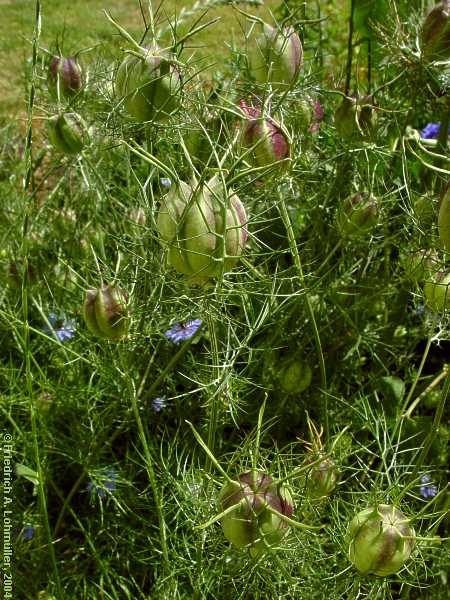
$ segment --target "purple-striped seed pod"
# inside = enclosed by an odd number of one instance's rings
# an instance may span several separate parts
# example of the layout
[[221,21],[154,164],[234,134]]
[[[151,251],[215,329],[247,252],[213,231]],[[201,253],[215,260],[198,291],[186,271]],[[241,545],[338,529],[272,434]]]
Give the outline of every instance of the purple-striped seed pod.
[[54,56],[50,64],[49,77],[50,87],[53,93],[55,93],[59,84],[60,93],[67,97],[73,96],[80,91],[83,85],[82,71],[80,66],[75,57],[66,57]]
[[358,513],[350,523],[348,528],[349,558],[359,572],[365,575],[372,574],[383,577],[396,573],[401,569],[410,556],[415,544],[415,532],[408,518],[398,509],[391,505],[380,504],[374,507],[370,507]]
[[219,495],[219,504],[222,512],[234,506],[236,508],[222,517],[221,523],[224,534],[228,541],[235,547],[248,550],[254,559],[279,544],[287,532],[289,526],[283,518],[269,509],[273,509],[281,515],[290,518],[294,509],[291,495],[287,487],[275,481],[268,474],[258,471],[251,471],[240,474],[233,482],[227,482],[223,487]]
[[99,337],[115,341],[123,339],[128,333],[130,322],[128,306],[128,294],[122,290],[108,284],[96,289],[87,290],[83,310],[84,317],[87,327],[91,332]]
[[300,38],[292,28],[280,29],[264,24],[262,34],[255,39],[255,47],[250,49],[248,61],[250,73],[259,84],[270,83],[274,89],[286,90],[297,81],[303,62],[303,50]]
[[269,117],[264,117],[260,109],[255,107],[247,106],[245,102],[241,100],[240,107],[245,117],[242,127],[241,142],[244,149],[252,149],[248,157],[255,167],[266,167],[275,163],[280,162],[277,166],[277,172],[287,169],[291,153],[289,141],[286,134],[278,123],[273,119]]
[[432,61],[438,60],[444,61],[450,58],[450,0],[442,0],[439,4],[432,8],[426,16],[422,25],[421,34],[422,50],[425,60]]

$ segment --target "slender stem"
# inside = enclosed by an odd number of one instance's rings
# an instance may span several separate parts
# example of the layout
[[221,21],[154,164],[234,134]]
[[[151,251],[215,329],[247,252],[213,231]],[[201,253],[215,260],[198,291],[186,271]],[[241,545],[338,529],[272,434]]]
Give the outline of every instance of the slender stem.
[[420,377],[424,366],[427,359],[433,338],[431,332],[428,337],[426,346],[414,381],[405,400],[402,408],[400,412],[400,420],[407,416],[408,413],[405,413],[407,407],[412,397]]
[[305,289],[305,298],[308,315],[312,324],[313,332],[319,364],[321,380],[321,387],[324,392],[324,411],[325,422],[324,427],[325,439],[328,440],[329,431],[328,412],[328,400],[326,392],[327,382],[325,364],[319,333],[312,305],[310,299],[309,293],[306,289],[302,265],[292,225],[283,195],[280,193],[280,200],[278,207],[280,214],[287,232],[290,249],[298,275],[301,287]]
[[349,92],[351,79],[351,75],[353,54],[353,24],[354,8],[354,4],[355,0],[351,0],[350,14],[349,21],[349,28],[347,50],[347,59],[346,72],[345,95],[347,96]]
[[372,43],[370,39],[368,39],[367,42],[367,50],[368,54],[367,59],[367,70],[368,90],[368,95],[372,94],[371,93],[372,81]]
[[421,400],[441,382],[447,375],[448,370],[450,365],[445,365],[442,370],[440,374],[422,391],[412,403],[404,415],[404,418],[411,418],[412,413],[415,409]]
[[38,428],[35,405],[33,399],[33,384],[34,378],[31,369],[31,358],[32,352],[30,344],[29,307],[29,279],[28,256],[29,247],[28,238],[28,228],[31,206],[29,195],[33,188],[33,163],[32,150],[33,116],[36,74],[36,69],[41,28],[41,5],[40,0],[36,0],[35,7],[35,22],[33,35],[32,58],[32,67],[27,112],[27,130],[24,153],[25,173],[23,187],[24,212],[22,234],[23,274],[21,294],[23,323],[23,348],[25,360],[25,368],[26,386],[29,402],[34,454],[36,465],[36,471],[38,475],[38,488],[39,502],[46,534],[51,562],[59,598],[63,598],[63,592],[59,575],[47,507],[46,493],[44,483],[44,473],[42,467],[40,453],[41,448],[38,439]]
[[[219,385],[220,377],[219,354],[217,334],[217,327],[208,301],[206,298],[206,316],[211,345],[211,351],[212,365],[211,370],[213,386],[213,392],[209,407],[208,439],[207,444],[209,449],[213,454],[215,448],[220,396]],[[211,461],[208,453],[205,464],[205,469],[209,472],[211,465]]]
[[143,447],[145,457],[147,473],[154,498],[159,527],[161,548],[163,555],[165,569],[168,574],[170,568],[167,541],[166,525],[162,508],[162,501],[153,466],[153,458],[150,451],[149,445],[140,415],[137,400],[137,396],[135,387],[132,382],[131,398],[133,411],[138,428],[140,440]]

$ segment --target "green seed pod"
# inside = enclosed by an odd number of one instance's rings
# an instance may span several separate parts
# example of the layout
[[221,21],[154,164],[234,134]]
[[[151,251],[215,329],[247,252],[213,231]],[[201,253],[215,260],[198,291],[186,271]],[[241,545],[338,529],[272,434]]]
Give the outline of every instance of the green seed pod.
[[54,116],[48,119],[48,131],[49,139],[54,148],[65,154],[76,154],[82,151],[83,147],[88,144],[90,140],[86,125],[80,115],[76,113],[64,113]]
[[120,289],[109,285],[102,285],[102,287],[97,289],[91,289],[87,291],[83,308],[84,318],[88,329],[94,334],[100,337],[114,341],[117,341],[125,337],[128,333],[130,322],[128,307],[128,297],[127,293]]
[[450,308],[450,273],[439,272],[434,276],[433,280],[425,282],[423,289],[425,303],[434,313],[440,313]]
[[444,61],[450,59],[450,0],[442,0],[438,5],[433,8],[427,15],[422,25],[421,34],[422,50],[425,61]]
[[438,217],[438,226],[439,236],[441,240],[443,246],[446,251],[450,253],[450,181],[446,187],[441,197],[440,201]]
[[168,118],[181,106],[181,79],[177,70],[173,65],[173,60],[155,45],[150,47],[142,49],[142,53],[138,56],[133,54],[126,57],[117,70],[115,80],[115,86],[116,94],[130,115],[138,122],[155,121],[162,121]]
[[415,216],[417,220],[419,226],[425,231],[431,228],[436,218],[436,208],[434,200],[430,196],[426,195],[422,195],[415,200],[413,207]]
[[57,96],[58,86],[59,86],[59,93],[66,97],[70,97],[75,95],[81,90],[83,83],[81,68],[75,57],[64,58],[64,57],[54,56],[50,64],[49,73],[49,88],[53,95]]
[[260,84],[270,83],[274,89],[284,91],[297,81],[303,62],[303,48],[299,37],[292,28],[280,30],[264,24],[262,34],[256,38],[254,47],[250,50],[248,59],[250,72],[253,78]]
[[415,544],[415,532],[402,512],[392,505],[381,504],[375,507],[370,507],[358,513],[350,523],[348,529],[349,551],[349,558],[359,572],[365,575],[373,574],[383,577],[393,574],[400,570],[410,556]]
[[403,265],[406,275],[410,281],[418,282],[426,279],[430,279],[433,273],[436,273],[438,266],[438,258],[434,250],[427,249],[425,250],[421,250],[408,255],[403,262]]
[[373,229],[378,224],[378,204],[376,198],[367,192],[360,192],[347,198],[344,202],[338,215],[337,224],[340,231],[343,236],[351,236],[360,237],[365,235]]
[[376,132],[376,114],[371,96],[366,96],[358,98],[355,96],[345,96],[336,110],[334,116],[334,124],[337,131],[344,140],[349,140],[353,139],[357,141],[369,139]]
[[279,383],[282,391],[288,394],[293,394],[300,393],[307,389],[310,386],[312,378],[312,371],[309,365],[305,361],[300,358],[293,358],[281,371],[279,377]]
[[[336,486],[338,481],[338,471],[335,462],[330,458],[326,458],[321,462],[313,466],[307,476],[307,486],[308,494],[312,501],[316,501],[328,496],[329,496]],[[307,464],[320,458],[313,455],[306,460]]]
[[235,505],[235,510],[231,511],[220,520],[226,538],[235,547],[248,549],[252,557],[256,558],[280,543],[288,529],[288,524],[280,517],[269,510],[270,507],[285,516],[291,518],[293,511],[292,497],[287,487],[276,482],[267,474],[257,471],[250,471],[239,475],[235,481],[225,483],[219,495],[219,504],[222,512]]
[[232,191],[226,190],[218,177],[214,177],[200,188],[192,189],[189,185],[181,181],[170,189],[169,193],[163,197],[157,218],[157,227],[161,240],[169,246],[169,262],[178,272],[196,279],[210,278],[219,276],[222,270],[227,271],[233,267],[244,249],[247,237],[246,223],[247,219],[244,207],[236,194]]

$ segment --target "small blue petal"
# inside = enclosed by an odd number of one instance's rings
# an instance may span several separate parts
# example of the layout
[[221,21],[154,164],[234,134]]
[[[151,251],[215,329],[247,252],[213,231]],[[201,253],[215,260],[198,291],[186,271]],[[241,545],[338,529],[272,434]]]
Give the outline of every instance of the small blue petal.
[[155,412],[159,412],[166,407],[166,400],[167,400],[165,396],[162,397],[158,397],[153,400],[151,406],[153,411]]
[[31,526],[26,526],[23,531],[23,532],[22,536],[25,541],[27,541],[31,540],[34,536],[35,532],[35,528]]
[[202,324],[202,319],[196,319],[194,320],[189,320],[183,325],[179,323],[175,323],[170,329],[165,332],[165,336],[174,343],[178,343],[185,340],[192,338]]

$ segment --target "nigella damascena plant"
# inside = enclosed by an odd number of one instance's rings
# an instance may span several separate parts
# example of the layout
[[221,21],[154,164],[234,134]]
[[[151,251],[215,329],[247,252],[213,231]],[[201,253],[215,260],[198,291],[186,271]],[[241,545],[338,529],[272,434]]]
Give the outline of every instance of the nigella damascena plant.
[[128,294],[121,289],[110,285],[102,285],[100,288],[87,290],[83,308],[84,318],[89,331],[99,337],[117,342],[127,336],[130,324],[130,319],[128,303]]
[[289,525],[283,517],[291,518],[294,509],[291,494],[287,487],[274,480],[266,473],[259,471],[251,471],[240,474],[236,479],[226,482],[219,494],[219,504],[222,511],[228,511],[221,517],[221,524],[225,536],[232,545],[240,549],[247,549],[252,557],[256,558],[279,544],[287,532]]
[[58,96],[58,87],[60,95],[67,97],[73,96],[81,90],[83,84],[82,71],[80,65],[75,57],[70,57],[54,56],[50,64],[49,73],[49,88],[53,95]]
[[368,139],[376,132],[376,112],[374,106],[372,96],[367,96],[359,97],[355,95],[351,96],[344,96],[343,100],[336,110],[334,116],[334,125],[339,135],[346,141],[352,140],[359,141]]
[[324,457],[318,464],[317,462],[318,458],[312,455],[304,462],[308,463],[314,463],[307,475],[307,488],[308,494],[311,500],[314,501],[320,500],[330,495],[336,487],[338,480],[338,470],[336,464],[333,459]]
[[256,167],[268,167],[276,163],[276,172],[284,171],[288,166],[291,152],[288,137],[282,126],[270,117],[264,116],[260,108],[249,106],[244,101],[240,101],[240,106],[245,118],[242,125],[241,134],[241,144],[243,148],[249,150],[245,157]]
[[359,192],[344,200],[338,214],[338,228],[343,236],[364,236],[377,226],[379,213],[377,199],[371,194],[367,192]]
[[444,61],[450,58],[450,0],[442,0],[427,14],[422,25],[421,36],[422,46],[422,50],[425,60],[434,61]]
[[397,508],[391,505],[380,504],[361,511],[351,521],[348,528],[349,558],[359,572],[364,575],[372,574],[383,577],[397,573],[408,560],[415,545],[415,532],[408,518]]
[[285,91],[297,81],[303,62],[303,50],[300,38],[292,28],[276,28],[262,22],[262,33],[255,38],[253,46],[249,48],[248,63],[250,74],[260,84],[270,83],[273,89]]

